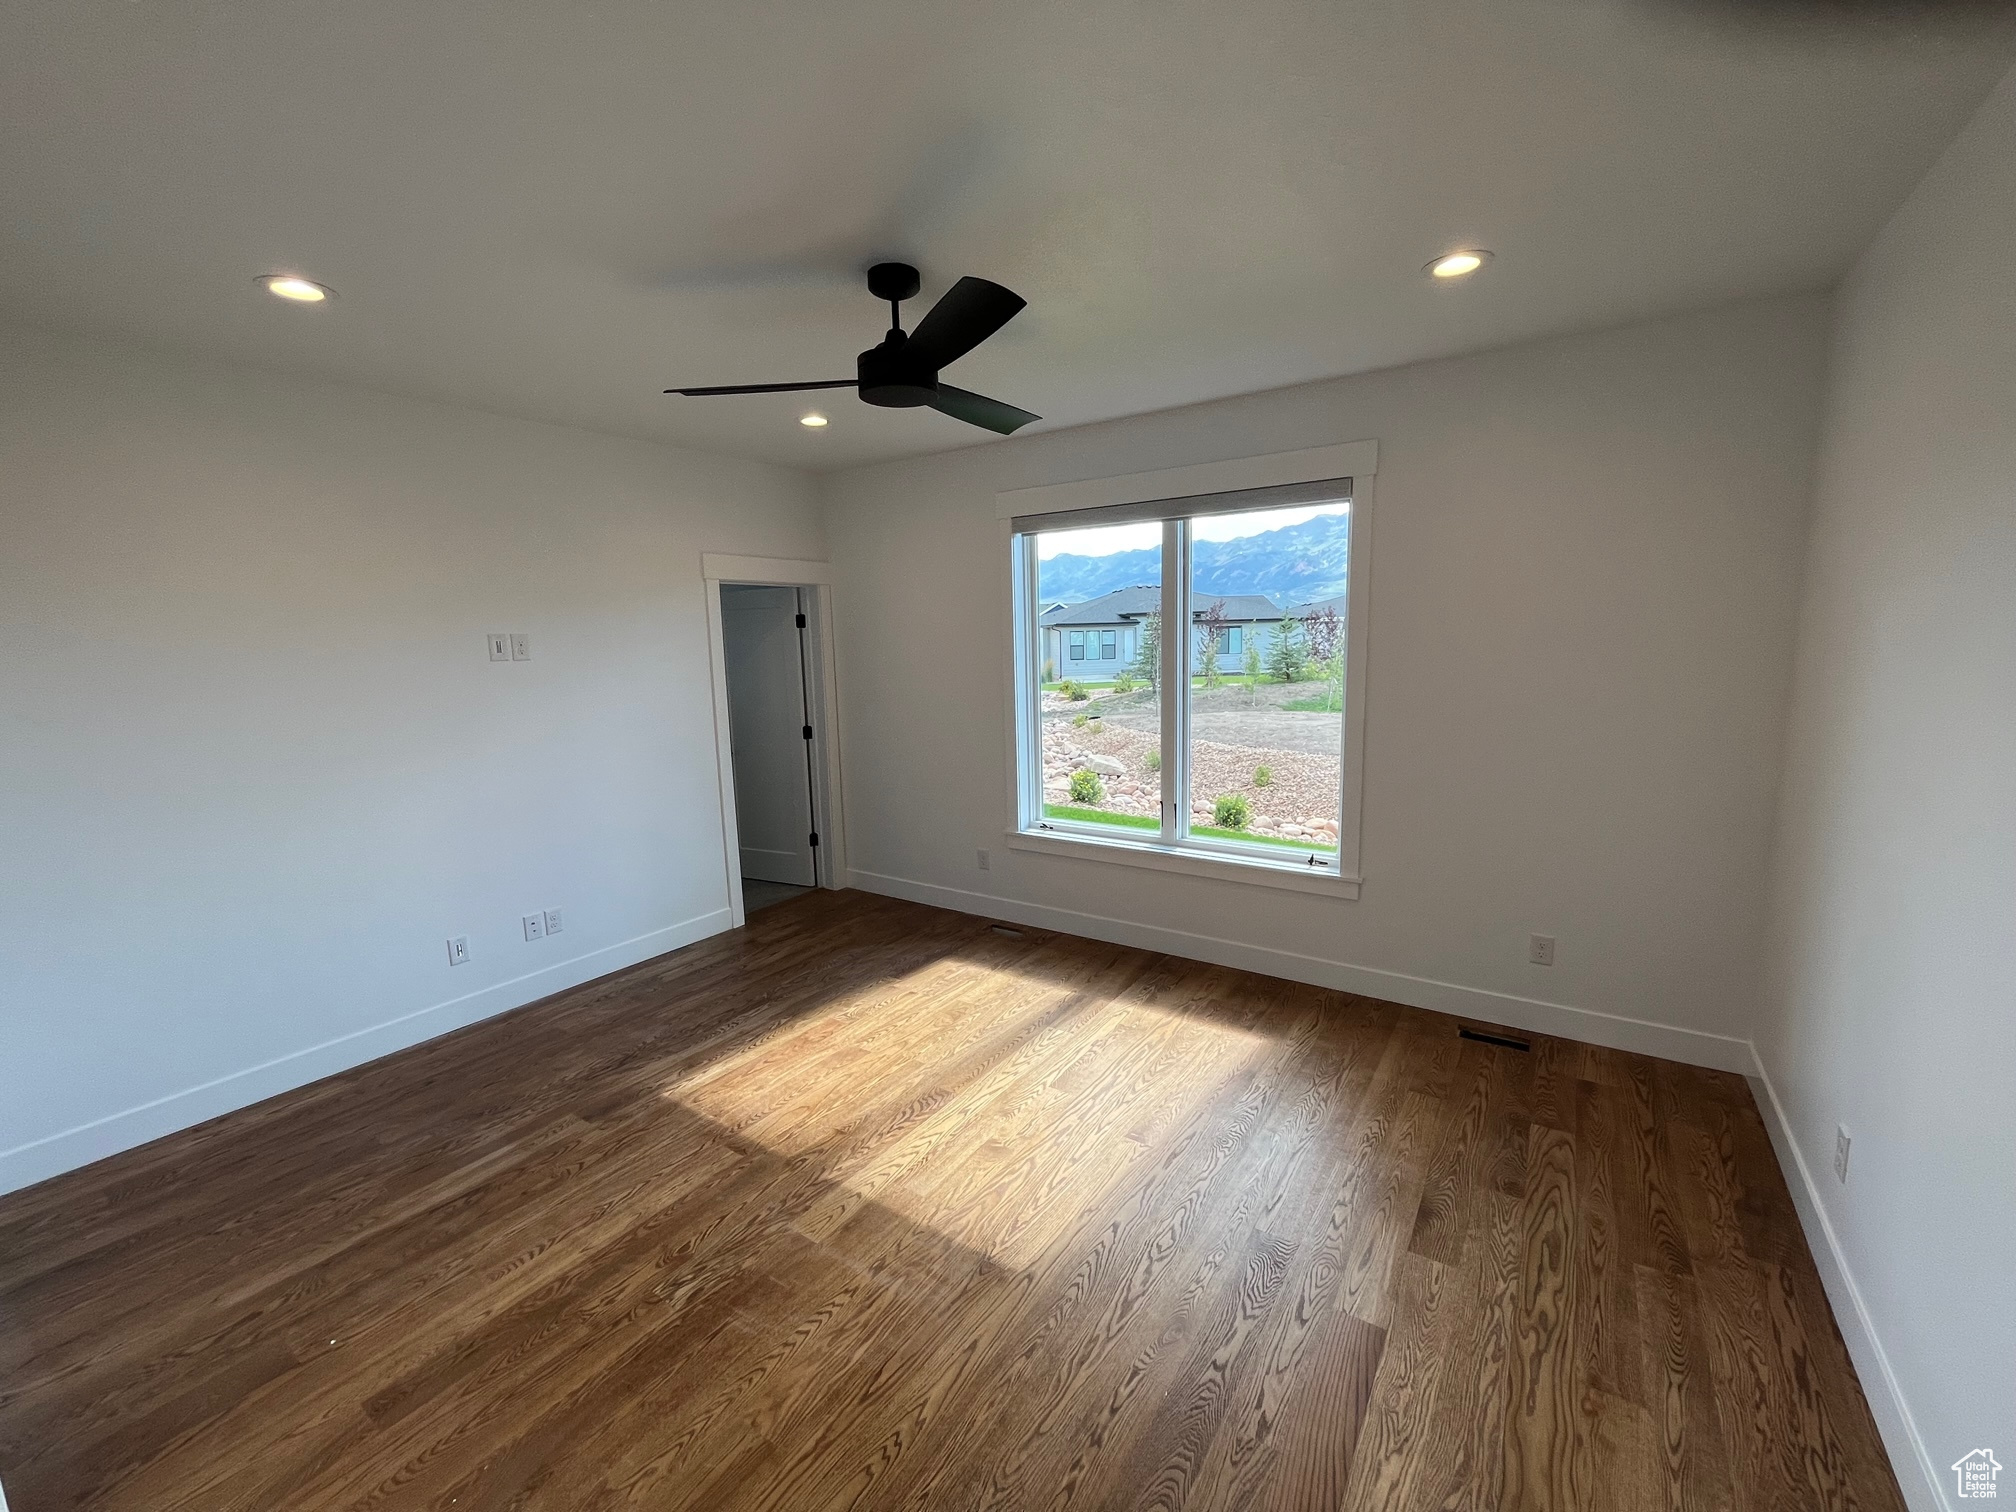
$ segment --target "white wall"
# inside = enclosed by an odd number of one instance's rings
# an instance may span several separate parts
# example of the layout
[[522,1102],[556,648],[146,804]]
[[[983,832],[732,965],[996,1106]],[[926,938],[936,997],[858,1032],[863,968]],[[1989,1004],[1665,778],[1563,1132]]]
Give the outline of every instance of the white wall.
[[[1837,1307],[1907,1488],[1921,1507],[1936,1506],[1927,1477],[1952,1494],[1952,1461],[1984,1445],[2016,1467],[2016,1097],[2011,1094],[2011,1031],[2016,1029],[2016,283],[2016,75],[2010,75],[1864,257],[1840,294],[1800,634],[1776,873],[1769,1009],[1757,1046],[1818,1201],[1859,1300],[1837,1282]],[[1831,1167],[1837,1121],[1853,1134],[1850,1180],[1839,1186]]]
[[[710,707],[700,561],[702,550],[818,557],[822,546],[811,480],[783,469],[16,329],[0,345],[0,1190],[28,1182],[727,927],[727,902],[713,731],[690,714]],[[489,630],[529,632],[533,661],[489,663]],[[544,906],[564,909],[564,934],[526,944],[518,917]],[[443,941],[468,934],[474,960],[451,970]]]
[[[1757,996],[1767,861],[1824,353],[1825,304],[1816,297],[1778,300],[1323,383],[839,474],[827,480],[828,530],[836,570],[851,863],[859,884],[1597,1039],[1745,1070]],[[992,496],[996,490],[1369,438],[1379,442],[1369,646],[1363,897],[1354,903],[1006,850],[1009,572]],[[937,647],[932,674],[881,653],[922,636]],[[1559,937],[1554,969],[1526,964],[1529,932]],[[1663,1034],[1599,1018],[1599,1013],[1668,1026]]]

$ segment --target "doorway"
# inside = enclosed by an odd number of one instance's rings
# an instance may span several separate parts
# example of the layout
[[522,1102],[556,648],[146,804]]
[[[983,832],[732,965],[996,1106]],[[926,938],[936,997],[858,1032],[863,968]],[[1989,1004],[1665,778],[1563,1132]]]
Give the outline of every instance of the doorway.
[[709,556],[705,560],[714,671],[715,710],[727,882],[734,925],[744,924],[749,913],[817,887],[841,886],[837,814],[837,752],[829,734],[832,718],[831,627],[825,564]]
[[751,883],[806,890],[816,885],[817,809],[804,590],[796,587],[726,584],[720,589],[739,858],[747,903],[760,896],[774,902],[776,894],[750,891]]

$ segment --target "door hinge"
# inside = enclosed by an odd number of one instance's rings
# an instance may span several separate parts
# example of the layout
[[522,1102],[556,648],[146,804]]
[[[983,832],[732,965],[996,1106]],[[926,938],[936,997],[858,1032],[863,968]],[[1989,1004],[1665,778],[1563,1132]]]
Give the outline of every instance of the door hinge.
[[812,739],[814,734],[813,727],[808,724],[802,727],[802,738],[808,741]]
[[812,847],[817,848],[819,844],[819,836],[817,832],[813,832],[810,836],[810,843]]
[[797,628],[803,629],[807,627],[807,619],[806,614],[800,613],[795,616]]

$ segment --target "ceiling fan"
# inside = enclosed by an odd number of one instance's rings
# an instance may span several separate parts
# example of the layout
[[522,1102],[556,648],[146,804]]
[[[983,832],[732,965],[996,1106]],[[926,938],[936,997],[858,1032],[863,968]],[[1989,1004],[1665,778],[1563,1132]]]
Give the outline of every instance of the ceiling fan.
[[909,334],[900,327],[900,303],[918,294],[921,276],[913,265],[892,262],[873,265],[866,276],[870,293],[892,305],[892,327],[880,344],[858,354],[856,379],[669,389],[665,393],[692,396],[780,392],[855,387],[864,403],[885,407],[931,407],[953,418],[1005,435],[1041,417],[1011,405],[940,382],[938,372],[989,338],[1025,307],[1026,301],[1003,286],[984,279],[962,276]]

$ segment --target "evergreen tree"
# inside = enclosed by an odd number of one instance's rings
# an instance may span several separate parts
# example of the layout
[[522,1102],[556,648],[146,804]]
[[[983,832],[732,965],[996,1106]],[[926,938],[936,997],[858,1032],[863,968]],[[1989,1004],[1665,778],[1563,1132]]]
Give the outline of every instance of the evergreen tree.
[[1223,600],[1218,600],[1196,613],[1198,639],[1202,675],[1207,689],[1215,689],[1221,684],[1219,641],[1228,623],[1224,610]]
[[1159,612],[1148,614],[1141,622],[1138,653],[1132,666],[1133,673],[1147,684],[1151,694],[1159,690],[1161,619]]
[[1307,654],[1302,634],[1301,622],[1292,614],[1285,614],[1275,630],[1268,657],[1268,669],[1271,675],[1283,683],[1294,682],[1304,669]]

